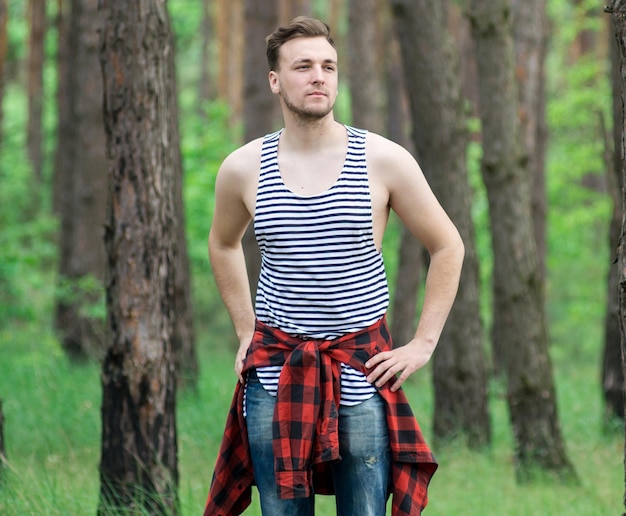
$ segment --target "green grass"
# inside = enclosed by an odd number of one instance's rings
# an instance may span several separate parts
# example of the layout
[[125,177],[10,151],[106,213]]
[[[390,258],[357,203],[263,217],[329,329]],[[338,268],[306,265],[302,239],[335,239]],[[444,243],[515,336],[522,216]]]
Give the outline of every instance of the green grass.
[[[9,324],[1,331],[2,357],[0,364],[0,398],[4,399],[5,437],[9,466],[0,489],[0,514],[8,516],[37,515],[82,515],[95,513],[99,490],[98,467],[100,451],[100,391],[99,368],[96,364],[72,365],[65,358],[53,336],[16,324]],[[512,446],[505,402],[499,385],[493,384],[491,409],[494,433],[493,449],[475,453],[456,443],[435,451],[441,466],[431,484],[428,515],[612,515],[621,513],[623,486],[623,435],[620,431],[609,434],[603,431],[596,359],[591,358],[592,349],[573,359],[556,359],[556,372],[561,422],[569,455],[581,478],[581,485],[563,485],[548,481],[522,486],[515,483]],[[205,501],[234,383],[231,352],[205,342],[200,343],[202,372],[198,393],[184,392],[179,395],[178,410],[180,496],[183,515],[200,515]],[[412,379],[406,389],[427,439],[431,440],[432,395],[429,372],[425,371]],[[334,514],[332,498],[318,497],[318,515]],[[246,514],[260,515],[257,498]]]

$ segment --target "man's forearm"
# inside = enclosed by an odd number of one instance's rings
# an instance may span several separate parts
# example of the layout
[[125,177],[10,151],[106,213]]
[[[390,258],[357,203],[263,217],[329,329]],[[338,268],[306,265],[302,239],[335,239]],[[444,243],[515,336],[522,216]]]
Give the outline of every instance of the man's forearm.
[[240,341],[251,338],[254,328],[254,322],[255,318],[244,255],[241,245],[237,247],[223,247],[209,241],[209,256],[216,284],[233,323],[236,334]]
[[435,348],[455,299],[458,287],[463,260],[463,246],[443,249],[432,255],[426,280],[424,300],[415,338]]

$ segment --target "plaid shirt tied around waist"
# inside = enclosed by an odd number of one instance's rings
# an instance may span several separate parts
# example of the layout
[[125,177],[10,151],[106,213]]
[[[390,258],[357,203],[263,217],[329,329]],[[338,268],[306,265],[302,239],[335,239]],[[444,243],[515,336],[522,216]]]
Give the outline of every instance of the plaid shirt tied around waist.
[[[340,459],[338,436],[338,417],[340,394],[340,363],[345,363],[366,374],[364,365],[371,356],[393,348],[385,317],[378,322],[363,330],[331,340],[305,339],[291,336],[257,320],[253,339],[244,364],[243,375],[254,368],[272,365],[282,365],[273,422],[273,447],[275,459],[276,482],[280,498],[308,497],[312,492],[320,494],[334,494],[329,462]],[[427,503],[427,487],[438,466],[424,438],[403,391],[391,392],[389,382],[378,391],[386,403],[386,414],[389,431],[392,465],[390,488],[393,516],[419,516]],[[241,514],[251,502],[251,487],[254,483],[245,420],[243,416],[243,385],[238,382],[229,412],[205,510],[204,516],[228,516]]]

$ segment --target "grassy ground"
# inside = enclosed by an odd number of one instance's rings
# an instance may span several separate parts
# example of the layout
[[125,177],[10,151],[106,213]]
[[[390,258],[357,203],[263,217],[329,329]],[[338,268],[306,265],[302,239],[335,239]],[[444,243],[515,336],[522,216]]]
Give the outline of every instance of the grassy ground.
[[[9,465],[0,488],[0,514],[8,516],[39,515],[86,515],[95,513],[98,493],[100,383],[97,365],[72,366],[68,364],[51,334],[31,333],[27,327],[8,327],[1,330],[0,397],[4,401],[5,435]],[[512,461],[512,447],[505,403],[499,386],[493,385],[492,408],[494,444],[491,450],[479,453],[469,451],[457,444],[435,451],[441,466],[431,485],[428,515],[559,515],[596,516],[621,514],[623,486],[623,436],[619,430],[608,434],[603,428],[596,359],[579,356],[574,364],[561,359],[556,364],[561,420],[569,454],[581,478],[581,485],[562,485],[548,480],[525,486],[516,485]],[[202,347],[202,373],[199,392],[180,394],[178,408],[180,493],[183,515],[201,515],[234,383],[231,355],[226,351],[209,353],[206,343]],[[428,439],[430,433],[431,393],[429,373],[425,371],[407,386],[407,392]],[[323,516],[334,514],[332,499],[319,496],[318,513]],[[256,501],[246,514],[260,515]]]

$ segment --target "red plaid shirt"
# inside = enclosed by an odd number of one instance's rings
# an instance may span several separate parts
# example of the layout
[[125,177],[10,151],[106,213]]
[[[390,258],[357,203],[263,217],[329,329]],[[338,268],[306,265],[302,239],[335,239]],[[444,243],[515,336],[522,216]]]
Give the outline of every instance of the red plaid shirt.
[[[276,481],[281,498],[307,497],[313,492],[321,494],[334,494],[329,461],[340,459],[337,428],[340,393],[340,362],[345,363],[365,373],[364,363],[376,353],[391,349],[391,341],[385,317],[366,329],[330,341],[299,339],[257,321],[254,336],[244,366],[244,373],[253,368],[271,365],[284,365],[279,382],[274,420],[273,448],[275,457]],[[389,383],[378,391],[386,402],[392,463],[392,479],[389,492],[393,495],[392,516],[418,516],[427,504],[427,487],[438,465],[425,441],[403,391],[391,392]],[[243,416],[243,386],[238,382],[229,413],[205,510],[204,516],[228,516],[241,514],[251,502],[251,487],[254,483],[245,420]]]

